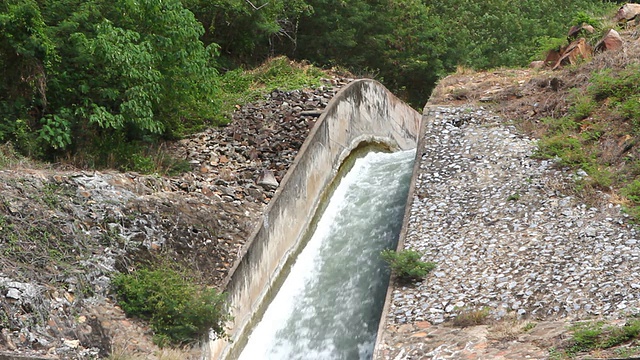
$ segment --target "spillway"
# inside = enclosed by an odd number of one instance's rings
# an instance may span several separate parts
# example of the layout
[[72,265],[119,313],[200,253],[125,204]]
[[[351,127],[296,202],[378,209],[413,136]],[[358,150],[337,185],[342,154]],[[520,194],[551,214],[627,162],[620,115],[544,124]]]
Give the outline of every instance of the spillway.
[[353,166],[336,187],[315,227],[315,231],[291,267],[288,275],[248,338],[247,343],[240,355],[241,360],[267,359],[271,360],[288,359],[371,359],[389,276],[388,270],[380,258],[381,250],[395,247],[400,230],[416,150],[391,153],[371,152],[356,160]]

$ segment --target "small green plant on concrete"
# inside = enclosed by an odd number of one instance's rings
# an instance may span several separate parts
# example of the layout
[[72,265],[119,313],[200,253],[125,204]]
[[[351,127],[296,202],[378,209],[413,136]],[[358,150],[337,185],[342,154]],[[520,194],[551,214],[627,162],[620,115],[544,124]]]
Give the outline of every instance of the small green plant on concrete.
[[526,332],[527,332],[535,328],[538,325],[534,322],[529,322],[523,327],[523,331]]
[[148,321],[155,333],[154,340],[159,346],[172,345],[181,345],[195,342],[207,335],[210,329],[219,335],[224,335],[224,323],[228,318],[225,308],[225,294],[219,294],[216,290],[199,285],[192,279],[181,272],[165,267],[155,269],[142,269],[129,274],[119,274],[113,279],[112,283],[120,305],[128,315],[135,316]]
[[520,199],[521,195],[519,193],[516,193],[512,194],[507,197],[507,201],[516,201]]
[[402,250],[397,252],[392,250],[382,250],[381,255],[382,259],[387,262],[392,270],[399,279],[407,281],[417,280],[424,277],[432,270],[436,267],[435,263],[422,261],[421,258],[422,254],[414,250]]

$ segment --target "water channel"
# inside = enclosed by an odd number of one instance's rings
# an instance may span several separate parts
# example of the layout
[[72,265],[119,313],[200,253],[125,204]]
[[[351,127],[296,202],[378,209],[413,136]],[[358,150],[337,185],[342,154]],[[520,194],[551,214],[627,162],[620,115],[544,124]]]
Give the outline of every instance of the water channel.
[[248,341],[240,356],[241,360],[320,359],[371,359],[378,325],[390,274],[379,256],[381,250],[395,247],[401,226],[415,152],[415,150],[391,153],[371,152],[356,160],[352,168],[341,180],[327,204],[313,234],[291,268],[280,289],[249,336]]

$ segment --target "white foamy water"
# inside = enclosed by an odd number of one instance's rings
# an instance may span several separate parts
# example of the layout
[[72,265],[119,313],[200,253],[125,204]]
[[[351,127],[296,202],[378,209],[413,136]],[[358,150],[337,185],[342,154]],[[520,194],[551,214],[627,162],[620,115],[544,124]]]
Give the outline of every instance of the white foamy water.
[[400,229],[415,152],[414,150],[392,153],[370,153],[356,161],[353,167],[337,187],[317,225],[317,229],[292,266],[289,275],[249,337],[248,342],[240,356],[240,360],[343,359],[371,359],[372,352],[389,276],[386,268],[379,255],[381,250],[395,247]]

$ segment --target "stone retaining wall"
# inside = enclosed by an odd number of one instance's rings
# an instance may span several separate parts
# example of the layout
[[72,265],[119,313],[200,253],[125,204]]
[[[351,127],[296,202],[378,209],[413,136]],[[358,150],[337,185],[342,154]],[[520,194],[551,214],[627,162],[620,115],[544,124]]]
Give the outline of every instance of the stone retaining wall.
[[230,323],[229,339],[220,339],[209,342],[207,350],[207,359],[221,359],[237,355],[242,345],[241,339],[256,312],[263,302],[288,259],[297,249],[326,190],[333,180],[341,164],[351,151],[363,143],[381,143],[395,149],[415,149],[420,121],[420,114],[398,99],[379,83],[371,80],[357,80],[345,87],[333,98],[309,135],[291,167],[265,211],[262,223],[258,226],[244,249],[240,260],[232,271],[227,281],[226,290],[233,319]]

